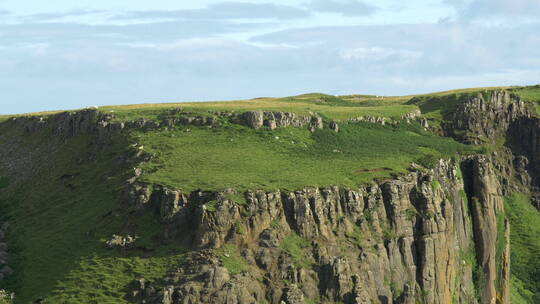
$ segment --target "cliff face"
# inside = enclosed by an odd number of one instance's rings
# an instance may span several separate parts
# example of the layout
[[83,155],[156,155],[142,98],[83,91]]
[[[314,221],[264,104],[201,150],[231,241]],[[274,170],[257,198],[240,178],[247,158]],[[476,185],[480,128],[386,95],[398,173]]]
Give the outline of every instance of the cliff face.
[[[133,291],[131,299],[137,301],[144,299],[149,303],[286,303],[297,304],[316,299],[329,302],[358,303],[494,303],[509,303],[508,222],[503,222],[503,235],[499,235],[499,218],[504,215],[503,198],[497,171],[488,157],[478,156],[459,162],[441,161],[436,168],[426,172],[417,171],[396,179],[356,189],[324,188],[307,188],[296,191],[246,192],[242,197],[232,193],[196,192],[185,194],[159,186],[142,200],[136,195],[127,201],[152,210],[161,217],[163,225],[162,237],[165,242],[179,242],[199,251],[191,255],[191,260],[160,281],[146,282]],[[228,255],[236,255],[236,259],[246,261],[245,267],[239,274],[227,264]],[[497,253],[496,246],[499,238],[503,238],[506,247],[502,253]],[[220,248],[228,248],[232,253],[223,253]]]
[[[431,172],[413,172],[397,179],[357,189],[323,188],[307,188],[296,191],[248,192],[243,194],[245,202],[228,198],[231,194],[194,192],[188,195],[160,187],[146,200],[131,200],[152,209],[161,216],[164,225],[163,238],[169,241],[175,240],[201,250],[194,254],[193,260],[160,281],[145,284],[144,289],[135,291],[136,298],[158,303],[260,303],[266,300],[272,303],[304,303],[305,299],[350,303],[418,303],[450,303],[453,299],[465,303],[476,302],[471,259],[474,254],[474,240],[467,199],[463,194],[463,181],[459,174],[459,165],[451,161],[442,161]],[[225,266],[218,248],[233,246],[247,263],[246,272],[235,274]],[[303,243],[293,250],[288,247],[292,241]],[[480,159],[471,159],[474,164]]]
[[[505,218],[504,197],[513,192],[525,192],[537,197],[540,165],[535,157],[540,149],[540,121],[532,117],[526,104],[508,92],[496,92],[488,98],[482,95],[463,102],[441,125],[445,134],[465,143],[496,143],[502,138],[508,138],[506,145],[494,153],[440,161],[431,170],[416,165],[406,174],[353,189],[334,187],[265,191],[255,189],[243,192],[233,189],[217,192],[200,190],[187,192],[141,181],[139,168],[126,182],[119,210],[129,210],[131,217],[150,216],[160,222],[159,241],[188,249],[187,260],[171,269],[162,278],[141,278],[127,291],[126,300],[135,303],[297,304],[304,303],[405,303],[509,303],[510,265],[510,224]],[[219,114],[217,118],[193,117],[183,112],[180,118],[159,123],[154,121],[112,122],[111,117],[87,110],[74,113],[65,113],[46,118],[20,118],[6,122],[4,127],[20,129],[23,134],[47,129],[59,138],[90,136],[97,142],[130,128],[154,129],[182,124],[217,126],[221,119],[245,124],[253,128],[294,126],[315,129],[325,127],[320,117],[301,117],[279,112],[250,112],[240,115]],[[8,149],[0,149],[3,169],[20,172],[34,155],[43,154],[42,150],[22,156]],[[128,235],[116,235],[107,245],[128,250],[135,239]],[[152,157],[136,150],[131,156],[119,160],[133,166]],[[119,216],[125,216],[126,211],[114,211]],[[54,153],[52,146],[44,152]]]
[[515,95],[507,91],[496,91],[487,96],[480,94],[458,105],[455,111],[451,112],[445,119],[442,126],[445,135],[453,137],[459,141],[472,144],[493,143],[498,139],[504,138],[511,124],[521,119],[529,117],[532,115],[528,104]]

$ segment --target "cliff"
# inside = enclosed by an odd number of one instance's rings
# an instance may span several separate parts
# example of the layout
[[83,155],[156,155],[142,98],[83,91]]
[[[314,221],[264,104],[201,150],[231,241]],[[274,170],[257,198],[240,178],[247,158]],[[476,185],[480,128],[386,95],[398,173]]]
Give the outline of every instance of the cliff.
[[[145,178],[146,171],[160,171],[164,164],[148,167],[154,161],[159,162],[162,155],[149,152],[138,143],[143,135],[162,130],[200,128],[215,129],[247,126],[257,132],[273,132],[280,128],[304,128],[318,137],[322,129],[348,133],[347,124],[359,123],[352,119],[339,122],[320,117],[275,111],[249,111],[239,115],[221,111],[203,115],[176,108],[157,120],[116,121],[113,115],[90,110],[59,114],[48,117],[19,117],[0,124],[0,172],[9,178],[9,184],[0,189],[9,202],[2,200],[3,219],[21,227],[26,223],[16,218],[22,214],[40,213],[42,209],[30,203],[45,191],[61,185],[66,192],[58,202],[71,201],[65,206],[53,204],[58,212],[45,211],[38,219],[57,224],[60,230],[80,225],[85,227],[69,241],[89,251],[69,256],[73,263],[82,256],[95,254],[127,265],[128,283],[121,287],[122,300],[131,303],[202,303],[231,304],[258,303],[281,304],[324,303],[511,303],[511,224],[505,209],[505,198],[514,193],[524,193],[537,201],[540,165],[536,157],[540,148],[539,124],[528,104],[506,91],[496,91],[488,96],[481,95],[463,99],[454,111],[446,115],[440,126],[444,134],[466,144],[490,144],[484,153],[469,152],[439,159],[430,164],[415,161],[405,170],[352,187],[347,185],[270,189],[235,187],[220,190],[183,188]],[[68,288],[40,282],[39,292],[22,291],[26,299],[40,303],[54,303]],[[0,261],[14,269],[13,279],[5,278],[6,286],[18,286],[27,281],[24,258]],[[419,120],[418,135],[428,131],[428,121],[415,112],[414,118],[407,116],[385,127],[395,131]],[[20,254],[30,247],[15,230],[7,228],[8,246],[11,239],[15,245],[8,256]],[[51,173],[56,177],[39,187],[28,183]],[[388,169],[355,170],[356,174],[374,174]],[[84,217],[66,227],[61,221],[74,216]],[[96,201],[95,190],[106,193],[103,204]],[[33,194],[19,199],[17,195],[30,189]],[[82,207],[81,213],[74,213],[70,204]],[[68,273],[57,276],[60,282],[73,275]],[[168,264],[151,264],[164,259]],[[94,269],[91,263],[81,269]],[[90,177],[99,179],[87,184]],[[146,258],[150,264],[139,264]]]

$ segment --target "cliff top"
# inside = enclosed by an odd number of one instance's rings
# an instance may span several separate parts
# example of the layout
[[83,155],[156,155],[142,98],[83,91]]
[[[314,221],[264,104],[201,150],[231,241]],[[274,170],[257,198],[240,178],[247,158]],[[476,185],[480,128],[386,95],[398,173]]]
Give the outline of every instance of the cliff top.
[[[532,86],[485,87],[461,89],[424,94],[400,96],[350,95],[336,96],[318,93],[313,93],[281,98],[264,97],[245,100],[203,102],[155,103],[98,107],[98,110],[105,113],[113,112],[118,120],[132,120],[142,118],[151,119],[156,117],[164,111],[180,107],[190,111],[200,112],[215,111],[233,111],[242,112],[255,110],[268,111],[282,111],[303,114],[315,113],[333,119],[342,120],[366,115],[396,118],[419,109],[418,105],[410,102],[416,98],[421,98],[425,100],[430,98],[456,96],[501,90],[509,90],[520,96],[524,100],[540,104],[540,85]],[[14,116],[44,116],[56,114],[63,111],[49,111],[12,115],[0,115],[0,122]]]

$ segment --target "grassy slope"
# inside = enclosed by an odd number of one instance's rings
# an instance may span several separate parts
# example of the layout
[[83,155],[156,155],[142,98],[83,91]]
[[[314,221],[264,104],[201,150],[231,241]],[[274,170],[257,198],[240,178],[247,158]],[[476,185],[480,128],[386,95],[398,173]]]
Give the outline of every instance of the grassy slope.
[[506,199],[506,212],[510,220],[511,226],[511,247],[512,303],[540,303],[540,214],[530,203],[529,198],[521,194],[514,194]]
[[[11,250],[18,253],[10,257],[10,264],[16,271],[15,275],[2,282],[2,287],[17,293],[17,303],[29,303],[42,296],[45,303],[123,303],[127,285],[140,276],[149,277],[158,277],[163,275],[169,266],[182,261],[182,248],[163,248],[150,254],[136,251],[127,256],[115,250],[106,249],[103,241],[121,230],[124,220],[110,214],[119,207],[120,192],[123,184],[125,168],[116,161],[114,157],[124,152],[125,141],[117,139],[113,145],[95,151],[96,161],[88,161],[88,150],[94,149],[87,138],[80,137],[69,141],[65,144],[57,143],[59,152],[46,161],[52,166],[46,166],[25,183],[0,196],[0,208],[3,221],[7,220],[10,224],[9,243]],[[157,231],[157,222],[152,223],[153,217],[142,217],[139,222],[141,241],[152,247],[151,233]],[[27,149],[50,143],[51,138],[39,134],[28,139]],[[72,178],[62,179],[63,174],[80,174]],[[79,165],[80,158],[85,160]]]

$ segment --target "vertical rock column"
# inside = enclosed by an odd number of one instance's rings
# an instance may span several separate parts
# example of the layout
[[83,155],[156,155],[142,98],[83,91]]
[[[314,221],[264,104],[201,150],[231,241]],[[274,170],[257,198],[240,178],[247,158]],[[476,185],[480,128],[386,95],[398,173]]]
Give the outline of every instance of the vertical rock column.
[[[472,199],[473,226],[474,230],[476,247],[477,260],[479,268],[477,282],[482,304],[493,304],[497,303],[497,298],[501,299],[497,292],[497,254],[496,250],[497,238],[502,236],[498,236],[497,221],[497,216],[504,212],[504,200],[501,192],[501,188],[491,163],[487,157],[483,156],[477,156],[469,159],[469,164],[472,175],[470,188]],[[499,295],[507,295],[508,292],[507,287],[499,290]],[[509,303],[503,301],[498,303]]]
[[503,304],[510,303],[510,223],[508,219],[505,219],[504,226],[505,224],[504,238],[505,242],[505,246],[504,250],[502,254],[501,263],[502,263],[500,276],[499,287],[500,293],[497,302],[499,304]]

